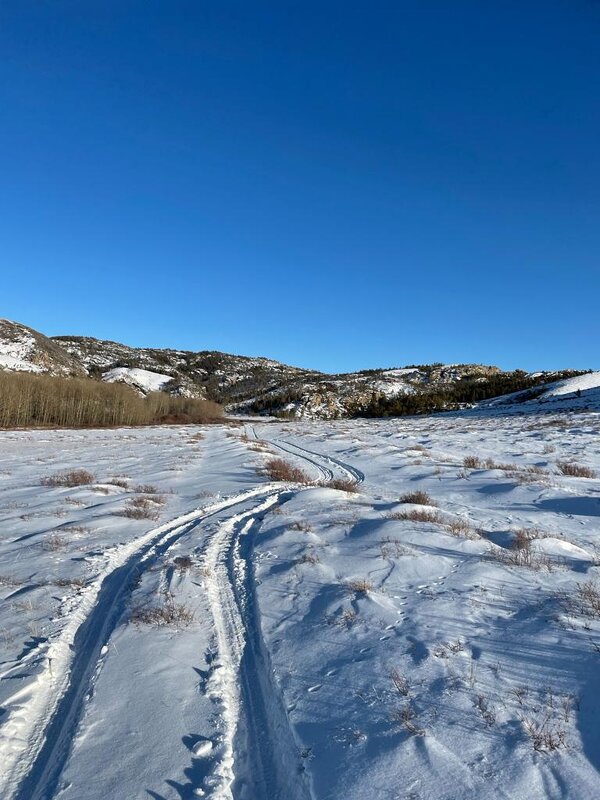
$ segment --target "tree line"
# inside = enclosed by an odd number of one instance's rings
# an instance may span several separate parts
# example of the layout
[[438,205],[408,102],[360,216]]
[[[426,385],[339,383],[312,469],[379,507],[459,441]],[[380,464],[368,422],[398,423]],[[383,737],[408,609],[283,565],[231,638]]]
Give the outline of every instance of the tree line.
[[0,372],[0,427],[5,428],[38,426],[59,427],[107,427],[125,425],[144,425],[166,423],[199,423],[213,422],[222,417],[222,408],[212,401],[174,396],[161,392],[153,392],[144,397],[128,386],[116,383],[106,383],[88,378],[65,378],[25,373]]
[[[548,375],[533,376],[521,370],[488,375],[484,378],[467,376],[454,383],[391,397],[375,392],[368,402],[353,409],[351,415],[355,417],[381,417],[415,415],[451,410],[501,396],[518,392],[527,392],[521,400],[532,399],[542,393],[542,385],[548,383]],[[552,382],[585,373],[568,370],[552,374]]]

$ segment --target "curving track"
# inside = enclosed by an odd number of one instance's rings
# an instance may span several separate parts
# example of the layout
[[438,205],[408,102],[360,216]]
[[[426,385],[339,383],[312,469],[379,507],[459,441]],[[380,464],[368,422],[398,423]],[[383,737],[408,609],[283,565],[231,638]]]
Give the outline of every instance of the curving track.
[[[249,800],[310,800],[310,793],[300,769],[299,754],[278,689],[274,684],[268,655],[262,639],[255,591],[252,558],[252,539],[264,515],[301,487],[264,484],[178,518],[128,545],[112,561],[112,569],[99,580],[87,614],[77,628],[70,648],[72,653],[48,687],[52,695],[39,709],[39,721],[30,732],[25,750],[13,764],[5,765],[3,800],[50,800],[54,797],[84,709],[99,674],[107,644],[127,604],[136,575],[152,565],[185,535],[199,536],[206,524],[203,560],[210,576],[205,585],[217,643],[224,727],[220,759],[204,787],[213,798]],[[316,469],[325,482],[339,475],[362,483],[364,474],[348,464],[284,440],[267,440],[271,445]]]

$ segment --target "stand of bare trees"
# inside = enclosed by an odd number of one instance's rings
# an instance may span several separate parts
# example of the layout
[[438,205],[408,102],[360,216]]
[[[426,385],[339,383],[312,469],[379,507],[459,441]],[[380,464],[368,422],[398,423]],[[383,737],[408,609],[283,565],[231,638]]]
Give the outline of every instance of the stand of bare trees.
[[196,423],[213,422],[222,416],[222,408],[212,401],[171,396],[161,392],[155,392],[143,397],[130,387],[120,384],[109,384],[87,378],[63,378],[29,374],[0,372],[0,427],[5,428],[37,426],[75,427],[107,427],[121,425],[143,425],[167,422],[178,423],[192,422]]

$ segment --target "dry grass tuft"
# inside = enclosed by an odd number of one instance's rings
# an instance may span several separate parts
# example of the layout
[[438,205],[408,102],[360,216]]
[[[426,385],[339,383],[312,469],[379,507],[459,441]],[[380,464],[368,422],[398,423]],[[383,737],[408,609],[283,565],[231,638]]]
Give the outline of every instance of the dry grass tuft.
[[417,509],[405,512],[393,512],[388,515],[389,519],[420,522],[425,523],[443,524],[443,519],[439,512],[420,509]]
[[476,539],[480,538],[477,532],[474,530],[469,521],[463,518],[457,518],[446,524],[446,528],[451,535],[462,538],[472,539]]
[[334,479],[325,484],[328,488],[348,492],[355,493],[359,492],[358,485],[354,480],[350,479],[346,479],[338,478],[339,479]]
[[149,497],[140,497],[130,500],[126,507],[117,514],[132,519],[143,520],[141,519],[157,520],[159,516],[159,510],[158,506],[165,500],[157,496],[157,498]]
[[316,565],[316,564],[320,563],[320,559],[317,553],[310,551],[312,552],[305,553],[298,559],[297,563],[302,564]]
[[154,605],[136,606],[132,609],[130,618],[133,623],[161,627],[165,626],[186,627],[190,625],[194,618],[194,612],[183,604],[176,603],[172,597],[168,595],[161,605]]
[[301,469],[280,458],[273,458],[268,461],[264,468],[264,472],[271,480],[276,481],[298,483],[306,485],[312,482],[309,476]]
[[157,487],[153,485],[149,484],[141,484],[134,487],[133,492],[141,494],[148,494],[150,495],[157,494],[159,491]]
[[54,534],[49,537],[42,542],[42,547],[45,551],[52,552],[58,552],[63,551],[67,548],[68,542],[66,538],[58,535]]
[[566,476],[579,477],[591,479],[598,477],[594,469],[572,462],[566,462],[562,461],[557,463],[560,473]]
[[426,491],[417,490],[412,492],[406,493],[400,497],[399,502],[401,503],[423,505],[432,506],[436,506],[437,504]]
[[349,591],[353,593],[365,595],[374,590],[374,584],[370,581],[366,579],[353,579],[346,582],[346,586]]
[[43,478],[41,482],[42,486],[59,487],[74,487],[93,484],[96,480],[94,475],[90,472],[84,469],[78,469],[67,472],[58,473],[54,475]]

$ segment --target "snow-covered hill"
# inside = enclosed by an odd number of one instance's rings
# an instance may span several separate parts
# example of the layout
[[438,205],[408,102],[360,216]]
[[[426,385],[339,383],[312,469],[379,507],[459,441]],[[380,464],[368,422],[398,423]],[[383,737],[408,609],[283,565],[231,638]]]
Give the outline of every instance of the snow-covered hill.
[[497,409],[503,411],[525,412],[529,411],[588,410],[600,410],[600,371],[594,371],[562,380],[542,384],[534,389],[495,398],[480,404],[480,408]]
[[[17,323],[2,321],[0,325],[0,369],[25,370],[59,375],[72,374],[86,375],[111,382],[117,381],[127,383],[142,393],[159,390],[182,396],[208,398],[226,406],[231,413],[274,415],[297,419],[337,419],[361,413],[381,400],[388,405],[404,398],[438,395],[436,408],[454,407],[451,394],[452,387],[476,386],[484,389],[500,377],[513,375],[501,371],[498,367],[472,364],[432,365],[413,365],[401,368],[375,369],[351,373],[329,374],[288,365],[267,358],[241,356],[214,351],[195,351],[132,347],[114,341],[75,336],[46,337]],[[536,373],[535,382],[554,381],[564,375],[556,373]],[[565,388],[556,390],[565,395],[566,405],[574,399],[568,381]],[[582,394],[590,393],[590,378],[579,377]],[[417,413],[423,409],[399,411],[392,408],[380,413]],[[538,386],[533,394],[519,400],[542,397]]]
[[0,319],[0,370],[19,371],[57,375],[83,375],[87,372],[79,360],[73,357],[63,348],[51,339],[36,331],[19,323],[4,319]]

